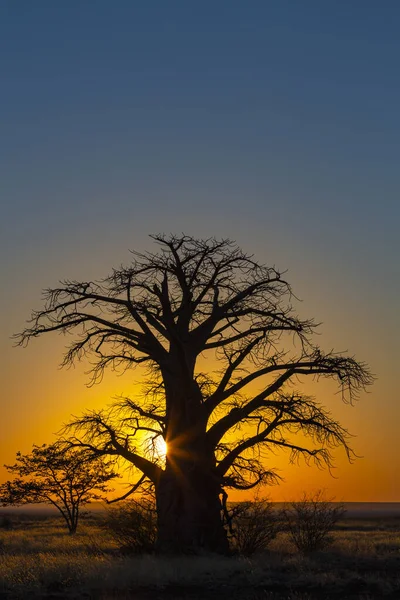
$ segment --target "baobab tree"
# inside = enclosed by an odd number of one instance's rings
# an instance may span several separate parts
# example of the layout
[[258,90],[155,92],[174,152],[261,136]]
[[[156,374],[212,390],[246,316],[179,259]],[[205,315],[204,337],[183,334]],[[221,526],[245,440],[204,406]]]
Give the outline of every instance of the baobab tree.
[[[339,386],[344,400],[350,402],[373,380],[367,366],[351,357],[331,352],[325,353],[314,343],[315,321],[299,319],[292,307],[293,296],[290,285],[276,268],[262,266],[229,240],[198,240],[188,236],[152,236],[159,247],[155,253],[132,253],[131,265],[113,270],[108,278],[100,282],[63,281],[58,288],[45,290],[45,307],[33,313],[27,328],[17,337],[20,344],[49,332],[73,333],[75,337],[64,355],[63,366],[86,357],[91,361],[92,382],[100,380],[105,368],[126,369],[140,365],[146,367],[148,390],[143,398],[121,398],[106,410],[88,413],[74,420],[76,441],[97,455],[121,456],[138,471],[138,480],[132,491],[149,482],[155,487],[158,516],[158,545],[161,551],[182,551],[200,548],[221,552],[227,551],[227,541],[221,514],[221,499],[229,488],[245,490],[277,478],[270,462],[273,449],[288,449],[293,458],[300,457],[330,467],[333,448],[340,446],[352,458],[347,431],[314,399],[305,395],[295,388],[305,377],[334,379]],[[143,448],[143,438],[156,444],[158,439],[165,440],[167,451],[165,465]]]

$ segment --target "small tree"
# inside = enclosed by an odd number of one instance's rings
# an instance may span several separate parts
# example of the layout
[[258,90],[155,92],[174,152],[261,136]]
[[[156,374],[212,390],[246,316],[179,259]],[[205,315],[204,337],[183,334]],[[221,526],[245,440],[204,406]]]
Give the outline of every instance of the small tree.
[[18,477],[0,485],[0,501],[3,506],[42,503],[53,505],[61,514],[64,519],[71,534],[76,533],[81,507],[95,500],[100,499],[105,491],[110,491],[107,487],[108,482],[118,476],[99,458],[88,457],[88,452],[56,443],[51,445],[33,446],[32,453],[24,455],[18,452],[16,456],[16,463],[12,465],[5,465],[6,469]]
[[338,520],[344,515],[345,509],[343,504],[333,504],[332,500],[327,500],[324,496],[324,492],[320,490],[311,495],[303,494],[302,498],[298,501],[293,502],[282,511],[292,540],[300,552],[306,553],[320,550],[328,545],[331,541],[329,534]]

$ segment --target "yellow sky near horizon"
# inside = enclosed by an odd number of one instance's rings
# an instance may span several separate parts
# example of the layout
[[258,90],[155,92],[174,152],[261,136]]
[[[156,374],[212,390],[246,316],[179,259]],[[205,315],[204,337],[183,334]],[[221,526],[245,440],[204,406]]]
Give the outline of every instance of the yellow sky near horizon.
[[[9,407],[1,422],[1,449],[2,463],[11,463],[17,450],[29,453],[32,443],[50,443],[63,424],[69,421],[71,414],[78,415],[87,409],[98,409],[105,406],[118,394],[134,397],[141,389],[138,371],[129,371],[119,376],[107,371],[102,382],[88,388],[89,376],[84,373],[89,365],[79,364],[69,369],[58,369],[66,341],[64,336],[47,335],[40,339],[32,341],[27,348],[13,348],[8,374],[9,389],[2,390],[18,399],[18,406]],[[324,489],[327,495],[343,501],[399,501],[399,495],[392,469],[383,469],[380,463],[382,453],[381,436],[376,434],[379,405],[374,397],[374,386],[353,406],[343,404],[339,396],[335,394],[336,387],[332,383],[321,380],[313,383],[305,377],[297,388],[316,396],[349,431],[356,435],[351,444],[359,458],[351,465],[340,448],[334,452],[334,468],[331,473],[313,466],[306,466],[302,460],[297,464],[290,464],[288,452],[279,452],[269,455],[268,464],[276,469],[284,479],[279,485],[263,487],[261,493],[276,501],[286,501],[300,496],[303,491],[311,492],[317,489]],[[249,498],[253,493],[232,491],[229,496],[233,500]],[[0,472],[0,482],[7,478],[7,472],[2,468]],[[121,484],[126,482],[126,473],[116,489],[121,490]],[[206,368],[208,362],[203,360],[201,366],[202,371]],[[393,456],[394,464],[399,457]]]

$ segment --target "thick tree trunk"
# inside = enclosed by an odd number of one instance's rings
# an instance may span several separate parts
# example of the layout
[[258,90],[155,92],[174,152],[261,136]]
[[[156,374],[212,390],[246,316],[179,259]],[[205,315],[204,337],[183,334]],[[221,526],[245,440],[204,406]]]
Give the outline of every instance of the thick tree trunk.
[[219,495],[220,489],[213,478],[192,466],[192,471],[188,472],[176,464],[169,463],[159,482],[156,491],[158,522],[158,531],[157,550],[162,553],[186,553],[213,552],[227,555],[229,549],[226,532],[223,526]]
[[205,551],[224,553],[228,552],[227,536],[223,526],[220,503],[221,483],[216,476],[214,450],[210,445],[206,436],[207,418],[204,409],[202,393],[194,377],[194,359],[189,352],[182,351],[174,353],[170,350],[171,362],[168,369],[163,374],[165,388],[167,425],[166,432],[167,452],[166,467],[156,486],[156,493],[158,520],[158,551],[169,553],[181,553]]

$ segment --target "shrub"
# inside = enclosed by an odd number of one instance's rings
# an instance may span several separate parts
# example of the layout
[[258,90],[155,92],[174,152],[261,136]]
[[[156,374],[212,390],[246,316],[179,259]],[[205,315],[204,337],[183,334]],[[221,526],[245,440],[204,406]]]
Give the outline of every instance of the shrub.
[[245,556],[250,556],[258,552],[264,551],[268,545],[277,535],[279,528],[279,520],[277,511],[275,511],[271,503],[265,499],[254,499],[256,500],[241,503],[235,506],[231,512],[231,544],[232,550]]
[[105,524],[119,545],[121,551],[125,554],[131,554],[150,553],[154,551],[157,534],[157,515],[155,503],[152,499],[142,499],[125,501],[117,506],[108,508],[105,520]]
[[329,535],[337,521],[342,517],[345,511],[343,504],[333,504],[331,500],[325,499],[323,492],[320,490],[310,495],[304,494],[300,500],[291,503],[283,509],[283,514],[291,539],[301,553],[308,553],[322,549],[331,543],[332,539]]
[[12,518],[8,515],[1,515],[0,518],[0,528],[2,529],[9,530],[13,528],[13,522]]

